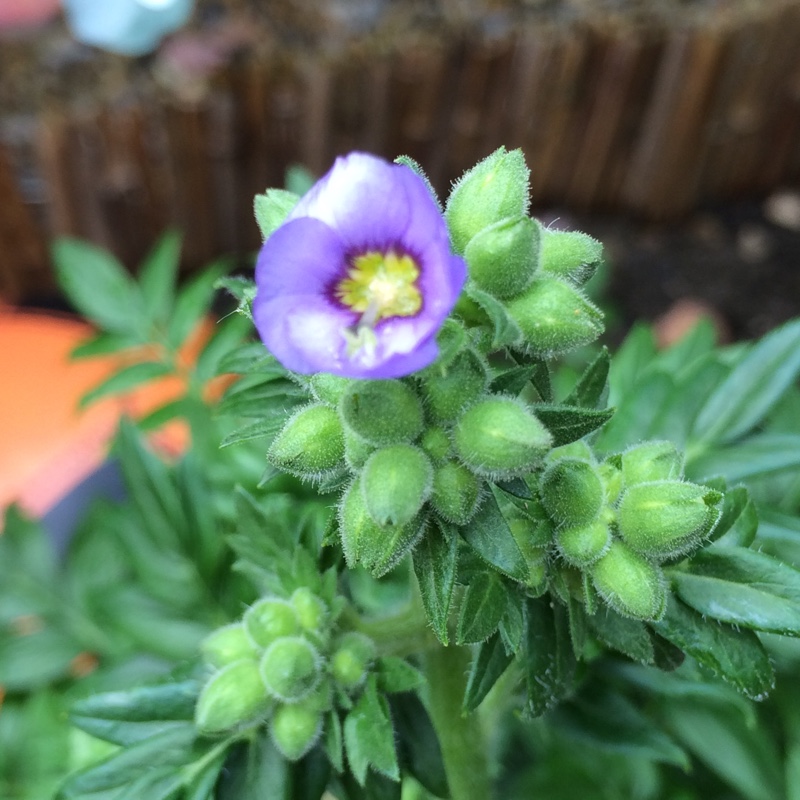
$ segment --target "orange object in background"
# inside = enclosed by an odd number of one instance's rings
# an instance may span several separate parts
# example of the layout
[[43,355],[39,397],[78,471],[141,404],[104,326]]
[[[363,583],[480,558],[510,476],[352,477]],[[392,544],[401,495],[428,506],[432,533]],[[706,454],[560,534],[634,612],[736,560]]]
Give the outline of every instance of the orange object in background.
[[[84,411],[77,408],[80,397],[124,363],[118,355],[73,362],[69,360],[69,351],[92,334],[92,327],[74,318],[43,313],[31,313],[0,306],[0,511],[11,502],[16,502],[28,513],[39,517],[103,463],[121,415],[138,417],[180,394],[181,386],[177,378],[164,379],[120,397],[103,399]],[[177,422],[164,428],[158,439],[159,449],[176,454],[185,447],[187,440],[186,428]]]

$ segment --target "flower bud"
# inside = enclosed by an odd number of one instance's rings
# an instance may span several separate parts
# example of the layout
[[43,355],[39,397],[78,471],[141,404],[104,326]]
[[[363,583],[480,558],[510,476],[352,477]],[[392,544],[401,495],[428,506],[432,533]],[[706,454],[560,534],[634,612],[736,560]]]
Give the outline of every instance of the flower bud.
[[554,277],[566,279],[581,285],[590,278],[602,259],[603,251],[601,243],[584,233],[560,231],[542,228],[540,258],[542,271]]
[[195,721],[198,728],[202,733],[217,733],[229,730],[243,723],[248,722],[267,712],[271,704],[271,700],[260,676],[258,661],[244,659],[229,664],[213,675],[200,693],[195,710]]
[[347,388],[353,384],[353,380],[328,373],[320,372],[314,374],[309,377],[308,382],[309,388],[316,399],[325,404],[333,407],[337,406],[340,398]]
[[464,464],[477,474],[494,479],[519,476],[533,470],[550,447],[553,438],[539,420],[520,402],[512,398],[493,396],[479,401],[465,411],[457,422],[453,432],[455,449]]
[[354,471],[360,471],[363,467],[369,457],[375,450],[375,446],[365,441],[354,434],[350,430],[345,430],[345,460],[349,468]]
[[294,608],[300,624],[303,630],[308,632],[319,633],[326,627],[328,618],[328,608],[323,600],[306,587],[300,587],[293,592],[289,602]]
[[448,461],[437,468],[434,473],[431,502],[435,510],[446,520],[457,525],[465,525],[474,515],[477,509],[480,492],[480,483],[474,474],[464,466],[456,462]]
[[415,517],[430,494],[432,486],[433,470],[429,460],[421,450],[411,445],[399,444],[378,450],[368,459],[361,476],[362,488],[367,509],[373,520],[380,526],[404,526]]
[[596,468],[605,488],[605,495],[608,503],[615,503],[617,500],[622,490],[622,472],[612,459],[607,459]]
[[468,244],[464,254],[468,265],[470,277],[477,287],[499,298],[507,298],[521,293],[531,282],[538,267],[539,245],[539,224],[524,215],[501,220],[481,231]]
[[266,597],[259,600],[244,613],[243,623],[247,633],[257,647],[263,648],[267,647],[278,638],[298,634],[302,631],[295,608],[282,598]]
[[642,443],[627,450],[620,456],[623,481],[625,486],[631,486],[640,483],[665,480],[675,480],[681,477],[683,469],[683,457],[672,443],[655,441]]
[[216,630],[204,639],[201,645],[201,652],[206,663],[215,668],[222,668],[233,662],[245,659],[256,659],[258,655],[257,648],[242,623],[232,623]]
[[426,405],[435,419],[446,422],[453,420],[465,406],[475,400],[485,391],[487,384],[487,370],[483,361],[474,351],[467,349],[458,354],[446,368],[435,363],[423,376],[422,385]]
[[341,423],[337,414],[333,409],[321,404],[315,404],[303,408],[291,417],[273,442],[268,452],[268,459],[275,466],[284,471],[302,478],[321,478],[341,464],[344,454],[344,435]]
[[339,640],[331,658],[331,673],[339,685],[347,691],[351,691],[363,683],[366,678],[369,668],[377,656],[377,652],[374,642],[365,635],[355,632],[345,633]]
[[254,209],[256,220],[265,241],[276,229],[282,225],[288,215],[300,199],[298,195],[288,191],[279,189],[268,189],[265,193],[255,196]]
[[718,507],[722,497],[720,493],[706,487],[686,482],[665,480],[639,484],[627,488],[620,499],[617,514],[618,525],[621,536],[632,549],[648,557],[659,561],[686,554],[699,546],[702,540],[712,529],[719,519],[720,511]]
[[445,216],[449,228],[454,251],[462,254],[470,240],[483,229],[507,217],[514,217],[524,214],[528,207],[529,173],[521,149],[507,152],[501,147],[466,173],[454,186],[446,205]]
[[547,549],[552,541],[553,531],[551,524],[542,511],[540,516],[535,519],[527,516],[515,515],[508,520],[510,530],[527,564],[529,574],[525,584],[535,592],[542,591],[546,588],[547,570]]
[[603,555],[611,544],[611,534],[608,526],[603,520],[597,520],[586,525],[571,527],[561,528],[556,531],[555,540],[560,553],[567,562],[576,567],[583,569],[591,565]]
[[434,464],[441,464],[447,459],[451,452],[451,444],[449,436],[443,428],[439,427],[431,427],[426,429],[421,438],[419,444],[422,449]]
[[318,683],[321,675],[322,660],[315,647],[302,637],[282,637],[274,641],[264,652],[259,665],[261,678],[268,692],[277,699],[285,703],[297,702],[310,694]]
[[586,461],[593,464],[594,458],[593,453],[591,448],[582,438],[573,442],[552,449],[547,455],[545,459],[545,464],[557,461],[563,458],[571,458]]
[[563,353],[594,341],[603,331],[603,314],[575,287],[561,280],[550,278],[537,278],[524,293],[506,302],[506,306],[510,316],[520,328],[526,348],[533,354],[542,357],[550,357]]
[[270,721],[269,728],[272,740],[279,752],[289,761],[297,761],[308,752],[317,740],[322,730],[323,713],[310,702],[303,702],[297,704],[278,706]]
[[339,409],[345,426],[354,434],[372,445],[380,446],[413,440],[421,431],[423,426],[423,417],[421,404],[413,390],[399,380],[382,380],[378,381],[361,381],[353,383],[340,398]]
[[655,620],[661,617],[666,605],[666,587],[663,574],[660,569],[632,550],[622,542],[614,539],[607,551],[591,568],[591,574],[594,585],[600,595],[609,606],[622,615],[644,620]]
[[604,488],[595,468],[585,461],[569,458],[565,458],[550,464],[544,472],[540,481],[540,494],[543,506],[556,525],[564,527],[584,526],[596,519],[604,503]]

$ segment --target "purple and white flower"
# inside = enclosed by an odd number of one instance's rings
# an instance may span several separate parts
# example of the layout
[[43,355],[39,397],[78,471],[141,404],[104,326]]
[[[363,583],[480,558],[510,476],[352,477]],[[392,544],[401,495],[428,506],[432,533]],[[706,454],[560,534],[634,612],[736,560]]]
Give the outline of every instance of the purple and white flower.
[[405,376],[430,364],[437,356],[436,334],[456,302],[467,276],[464,260],[452,254],[446,224],[424,181],[412,169],[361,152],[338,158],[332,169],[303,197],[284,222],[264,243],[256,265],[257,294],[253,306],[255,324],[265,345],[286,368],[299,373],[327,372],[346,377],[379,379]]

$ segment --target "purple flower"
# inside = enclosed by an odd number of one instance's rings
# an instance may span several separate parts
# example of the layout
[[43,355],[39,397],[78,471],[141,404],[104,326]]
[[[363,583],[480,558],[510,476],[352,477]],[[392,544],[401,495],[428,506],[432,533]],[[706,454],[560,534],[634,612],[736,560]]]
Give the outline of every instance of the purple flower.
[[332,169],[303,197],[284,222],[264,243],[256,265],[257,292],[253,307],[255,324],[265,345],[287,369],[300,373],[326,372],[353,378],[391,378],[410,374],[430,364],[437,356],[436,334],[455,303],[467,277],[464,260],[452,254],[446,224],[425,183],[413,170],[361,152],[338,158]]

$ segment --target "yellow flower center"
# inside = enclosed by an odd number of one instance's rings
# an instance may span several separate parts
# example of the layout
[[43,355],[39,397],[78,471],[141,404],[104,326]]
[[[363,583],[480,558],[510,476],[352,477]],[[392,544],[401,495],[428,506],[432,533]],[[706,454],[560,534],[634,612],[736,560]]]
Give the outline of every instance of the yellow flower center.
[[420,273],[417,263],[409,255],[399,255],[390,250],[388,252],[370,251],[354,258],[345,278],[340,281],[335,289],[335,295],[344,305],[363,315],[360,324],[371,327],[381,319],[398,316],[402,317],[415,315],[422,307],[422,297],[417,283]]

